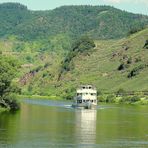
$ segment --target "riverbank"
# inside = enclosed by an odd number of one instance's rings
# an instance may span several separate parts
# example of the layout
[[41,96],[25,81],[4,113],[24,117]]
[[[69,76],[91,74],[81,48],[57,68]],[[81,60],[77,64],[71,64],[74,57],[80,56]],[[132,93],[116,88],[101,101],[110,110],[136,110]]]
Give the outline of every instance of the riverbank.
[[[137,96],[123,96],[107,95],[100,95],[102,96],[98,96],[98,101],[104,103],[122,104],[131,104],[135,105],[133,104],[138,105],[148,105],[148,99],[147,97]],[[55,100],[59,101],[65,100],[67,100],[59,96],[48,96],[32,95],[20,95],[19,94],[18,99],[40,99]]]
[[133,104],[137,105],[135,104],[140,105],[148,105],[148,96],[134,95],[127,95],[117,96],[113,94],[111,95],[102,95],[98,96],[98,100],[101,102],[109,103],[122,104]]
[[65,100],[61,97],[57,96],[47,96],[33,95],[20,95],[19,94],[18,99],[41,99],[54,100]]

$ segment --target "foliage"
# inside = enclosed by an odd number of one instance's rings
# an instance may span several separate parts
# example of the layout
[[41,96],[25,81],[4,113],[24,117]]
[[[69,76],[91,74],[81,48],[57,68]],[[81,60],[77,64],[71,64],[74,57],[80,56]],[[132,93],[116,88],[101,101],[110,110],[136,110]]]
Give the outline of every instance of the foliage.
[[110,103],[114,103],[116,98],[117,97],[113,94],[111,94],[107,96],[105,102]]
[[122,96],[126,94],[126,91],[124,89],[120,88],[116,93],[117,96]]
[[42,66],[40,65],[30,71],[32,73],[39,72],[42,68]]
[[62,97],[67,100],[72,100],[75,94],[75,88],[71,87],[73,88],[70,88],[66,89]]
[[63,62],[62,60],[61,70],[60,71],[58,80],[60,79],[61,75],[65,72],[67,72],[73,69],[74,67],[74,63],[73,65],[72,59],[78,55],[79,53],[83,53],[90,50],[91,49],[95,47],[95,44],[93,40],[86,36],[83,36],[74,43],[73,42],[72,48],[65,58]]
[[73,45],[72,51],[78,52],[82,52],[82,53],[95,47],[95,45],[94,41],[87,36],[82,36],[81,38],[76,41]]
[[18,69],[18,65],[17,61],[0,56],[0,106],[3,107],[8,108],[14,110],[18,109],[19,107],[19,106],[16,101],[14,95],[16,93],[20,92],[20,89],[17,87],[13,85],[12,86],[12,81],[15,77],[17,67]]
[[[148,24],[148,17],[143,15],[134,14],[119,10],[115,8],[107,6],[65,6],[57,8],[53,10],[47,11],[32,11],[27,9],[27,7],[22,5],[18,3],[5,3],[0,5],[0,37],[7,37],[13,35],[22,40],[26,40],[43,39],[61,34],[68,34],[72,38],[80,37],[84,34],[88,34],[94,38],[101,39],[120,38],[126,36],[130,32],[132,33],[139,30]],[[39,50],[44,51],[48,49],[43,47]],[[135,30],[131,28],[136,28]]]
[[146,40],[145,43],[144,48],[148,49],[148,40]]
[[144,26],[140,26],[136,25],[138,26],[133,26],[129,32],[129,35],[136,33],[144,29]]
[[128,75],[128,78],[131,78],[139,74],[140,71],[147,67],[147,65],[143,64],[145,65],[141,64],[143,65],[140,65],[132,69]]
[[123,96],[120,101],[121,102],[128,103],[132,103],[140,101],[140,97],[138,96]]
[[24,44],[22,43],[18,43],[14,45],[16,46],[13,47],[13,51],[16,52],[22,52],[25,48]]
[[124,63],[121,63],[118,68],[119,71],[124,70],[127,68],[128,68],[128,64]]

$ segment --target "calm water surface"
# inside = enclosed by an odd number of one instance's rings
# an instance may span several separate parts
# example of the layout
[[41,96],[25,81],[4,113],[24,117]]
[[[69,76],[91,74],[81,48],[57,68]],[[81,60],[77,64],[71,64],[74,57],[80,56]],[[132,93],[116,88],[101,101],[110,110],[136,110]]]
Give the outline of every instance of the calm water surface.
[[95,110],[82,110],[74,109],[70,108],[70,103],[42,100],[23,100],[21,107],[21,111],[14,113],[0,113],[0,148],[148,148],[148,107],[146,106],[117,105],[101,105]]

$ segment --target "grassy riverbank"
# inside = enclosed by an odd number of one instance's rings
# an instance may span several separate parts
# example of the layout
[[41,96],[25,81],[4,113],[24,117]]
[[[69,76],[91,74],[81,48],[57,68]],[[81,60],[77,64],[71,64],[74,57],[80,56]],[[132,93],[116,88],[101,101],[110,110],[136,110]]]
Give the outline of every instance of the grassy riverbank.
[[[144,105],[148,105],[148,97],[146,96],[137,96],[139,95],[135,96],[116,96],[112,94],[113,95],[102,95],[98,96],[98,101],[104,103],[122,104],[135,104]],[[20,95],[19,94],[18,99],[26,99],[24,98],[31,99],[40,99],[55,100],[59,101],[62,100],[68,100],[64,98],[59,96],[48,96],[32,95]]]
[[18,99],[41,99],[54,100],[65,100],[61,97],[57,96],[47,96],[33,95],[20,95],[19,94]]
[[144,95],[146,96],[140,95],[128,95],[116,96],[115,94],[112,94],[108,95],[100,95],[98,98],[99,102],[111,103],[122,104],[135,104],[144,105],[148,105],[148,96]]

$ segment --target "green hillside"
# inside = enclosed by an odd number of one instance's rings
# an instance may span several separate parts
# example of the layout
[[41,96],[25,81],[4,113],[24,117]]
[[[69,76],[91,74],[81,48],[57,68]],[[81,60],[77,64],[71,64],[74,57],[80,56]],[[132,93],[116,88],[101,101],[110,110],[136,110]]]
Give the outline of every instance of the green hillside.
[[64,75],[62,80],[59,83],[62,85],[58,88],[74,88],[81,84],[94,84],[98,90],[106,92],[114,92],[120,89],[123,89],[127,91],[148,91],[148,84],[147,86],[148,79],[148,75],[147,77],[148,71],[148,49],[144,46],[148,37],[148,29],[143,30],[126,38],[118,40],[99,40],[95,41],[96,47],[88,54],[83,53],[79,55],[73,59],[74,64],[74,68],[72,71],[68,72]]
[[130,31],[134,29],[138,30],[145,27],[148,23],[148,17],[143,15],[135,14],[130,13],[125,11],[122,11],[113,7],[107,6],[65,6],[57,8],[53,10],[47,11],[32,11],[27,9],[27,7],[17,3],[5,3],[0,5],[0,38],[7,38],[11,36],[22,40],[26,40],[43,39],[55,36],[56,35],[62,34],[66,35],[71,38],[75,38],[80,36],[84,34],[87,34],[92,37],[98,39],[104,39],[121,38],[126,36]]
[[[148,71],[148,51],[147,46],[144,47],[147,41],[148,37],[148,29],[145,29],[137,33],[122,39],[114,40],[96,40],[95,43],[96,47],[90,50],[82,52],[78,52],[78,54],[72,58],[72,67],[70,70],[63,72],[59,81],[58,78],[62,64],[62,62],[65,58],[68,52],[63,50],[55,51],[49,50],[42,52],[36,49],[43,46],[42,43],[31,42],[21,42],[9,40],[1,40],[0,45],[2,50],[2,54],[8,56],[12,56],[18,59],[22,66],[22,67],[17,76],[18,78],[14,80],[19,83],[22,88],[22,92],[25,94],[52,95],[57,95],[64,96],[68,93],[73,92],[75,88],[81,84],[92,84],[96,86],[99,91],[106,92],[115,92],[120,89],[123,89],[127,91],[148,91],[148,84],[147,86],[148,79],[147,75]],[[24,49],[21,51],[14,51],[17,49],[13,48],[18,44],[23,45]]]

